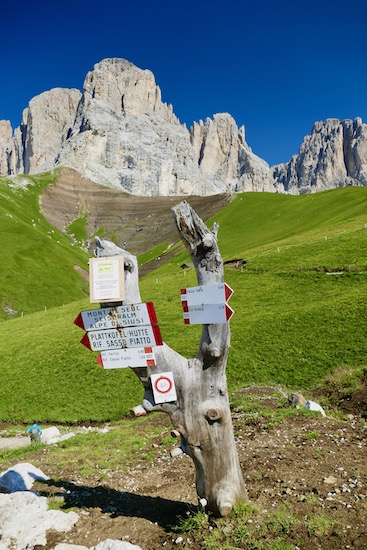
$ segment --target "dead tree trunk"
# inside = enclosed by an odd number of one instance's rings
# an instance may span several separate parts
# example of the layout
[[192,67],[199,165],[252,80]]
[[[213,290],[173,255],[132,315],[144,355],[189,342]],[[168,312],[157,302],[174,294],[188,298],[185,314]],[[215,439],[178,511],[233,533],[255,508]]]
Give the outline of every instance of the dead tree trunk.
[[[188,360],[164,344],[154,348],[157,366],[145,368],[133,369],[142,382],[145,392],[142,403],[132,411],[137,415],[160,410],[169,414],[174,427],[181,435],[181,449],[192,458],[196,469],[196,486],[199,499],[205,498],[207,502],[207,509],[220,516],[228,514],[234,504],[248,499],[238,458],[234,437],[227,390],[226,367],[230,338],[229,323],[203,325],[201,340],[196,357]],[[204,285],[224,282],[223,262],[218,248],[216,236],[217,226],[210,231],[187,202],[183,201],[173,208],[177,228],[194,264],[199,285]],[[125,257],[125,274],[126,304],[141,302],[138,281],[138,265],[135,257],[111,243],[97,239],[97,256],[105,256],[121,254]],[[156,405],[149,381],[150,374],[168,372],[173,372],[178,401]]]

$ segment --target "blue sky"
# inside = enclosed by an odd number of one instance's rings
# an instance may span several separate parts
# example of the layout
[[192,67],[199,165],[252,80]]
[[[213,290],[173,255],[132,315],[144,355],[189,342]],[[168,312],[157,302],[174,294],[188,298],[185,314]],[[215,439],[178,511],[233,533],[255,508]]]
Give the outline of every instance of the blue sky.
[[296,1],[286,0],[211,0],[123,0],[85,1],[15,0],[2,5],[0,52],[1,57],[0,118],[10,120],[14,128],[20,124],[22,111],[34,96],[55,87],[82,88],[86,74],[95,64],[107,57],[121,57],[153,72],[165,102],[172,103],[175,114],[188,126],[217,112],[229,112],[240,126],[245,125],[247,142],[255,153],[271,164],[285,162],[296,153],[305,135],[310,134],[314,122],[330,117],[367,119],[367,2],[363,0],[302,0]]

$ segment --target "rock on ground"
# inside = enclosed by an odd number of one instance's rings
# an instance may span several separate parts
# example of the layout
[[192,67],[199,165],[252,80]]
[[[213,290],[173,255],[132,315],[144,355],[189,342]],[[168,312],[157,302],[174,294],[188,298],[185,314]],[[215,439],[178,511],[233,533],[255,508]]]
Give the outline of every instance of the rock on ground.
[[49,479],[41,470],[29,463],[21,463],[10,468],[1,474],[0,475],[0,491],[7,492],[13,492],[29,490],[32,486],[35,480],[45,480]]
[[47,531],[52,529],[61,532],[69,531],[79,519],[79,516],[74,512],[65,513],[61,511],[53,510],[48,510],[48,501],[46,497],[41,497],[31,492],[25,491],[8,494],[0,494],[0,528],[1,550],[31,550],[37,545],[45,545],[47,541]]
[[[11,467],[0,475],[0,550],[31,550],[38,545],[45,545],[47,541],[47,532],[52,529],[61,532],[69,532],[80,517],[74,512],[64,512],[56,510],[48,510],[48,499],[28,491],[32,486],[35,480],[45,481],[49,479],[41,470],[28,463],[23,463]],[[133,545],[125,541],[107,539],[89,550],[142,550],[139,546]],[[86,546],[73,545],[62,543],[56,546],[57,550],[88,550]],[[51,430],[50,435],[54,437],[55,433]]]
[[89,549],[84,546],[75,545],[63,543],[57,545],[53,550],[142,550],[140,546],[134,545],[128,542],[108,539]]
[[62,435],[57,427],[53,426],[53,427],[46,428],[42,430],[41,438],[41,442],[45,444],[51,444],[66,440],[70,438],[75,436],[76,435],[72,432]]

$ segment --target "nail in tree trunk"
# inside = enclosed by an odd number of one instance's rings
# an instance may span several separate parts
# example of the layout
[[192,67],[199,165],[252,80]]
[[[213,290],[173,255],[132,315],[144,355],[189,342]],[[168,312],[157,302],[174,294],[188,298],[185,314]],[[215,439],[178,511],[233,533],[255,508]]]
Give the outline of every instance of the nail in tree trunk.
[[[226,366],[230,340],[230,331],[228,323],[202,325],[202,333],[196,357],[188,360],[164,344],[154,348],[157,366],[153,367],[133,369],[143,384],[145,392],[142,403],[133,409],[134,415],[143,415],[157,410],[168,413],[175,429],[181,436],[180,449],[192,458],[196,469],[196,486],[199,499],[205,498],[207,502],[207,509],[220,516],[227,515],[234,504],[248,499],[238,458],[233,431],[228,395],[226,375]],[[216,235],[219,228],[216,224],[211,232],[187,202],[183,201],[172,209],[179,234],[189,253],[195,268],[199,285],[224,283],[224,272],[222,259],[218,247]],[[123,304],[141,303],[138,279],[138,267],[136,257],[108,242],[96,238],[96,256],[106,256],[120,254],[124,255],[126,298]],[[149,380],[150,373],[162,373],[169,371],[173,372],[178,401],[156,405]]]

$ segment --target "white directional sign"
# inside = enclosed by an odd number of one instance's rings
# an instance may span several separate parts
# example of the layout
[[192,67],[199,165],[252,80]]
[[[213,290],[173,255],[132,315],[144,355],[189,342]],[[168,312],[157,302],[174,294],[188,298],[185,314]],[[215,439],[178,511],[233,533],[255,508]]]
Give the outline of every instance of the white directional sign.
[[93,331],[87,332],[82,339],[81,343],[93,351],[115,350],[115,349],[162,345],[162,340],[158,324],[153,326],[131,327],[116,329]]
[[227,304],[203,304],[199,306],[184,306],[184,320],[185,324],[204,324],[225,323],[229,321],[235,311]]
[[152,347],[142,347],[140,348],[122,349],[102,351],[97,357],[96,361],[105,369],[126,368],[154,366],[156,365],[155,355]]
[[162,373],[154,374],[150,376],[153,391],[154,399],[156,404],[168,402],[175,401],[177,400],[177,396],[172,372],[164,372]]
[[206,304],[222,304],[228,301],[234,292],[232,288],[226,283],[219,283],[221,284],[216,284],[185,288],[181,289],[181,299],[183,307],[186,306],[190,306]]
[[153,302],[141,303],[83,311],[78,315],[74,322],[79,327],[87,331],[122,327],[151,325],[156,324],[157,320]]

